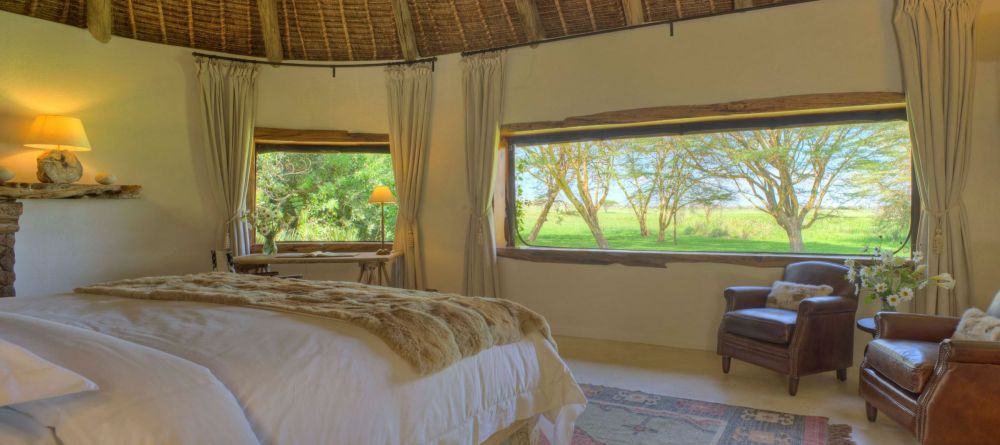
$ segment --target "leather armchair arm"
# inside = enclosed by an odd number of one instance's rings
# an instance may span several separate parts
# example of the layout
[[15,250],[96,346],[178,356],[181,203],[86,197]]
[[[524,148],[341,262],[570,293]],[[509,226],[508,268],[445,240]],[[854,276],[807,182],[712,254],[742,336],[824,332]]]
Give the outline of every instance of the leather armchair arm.
[[738,286],[725,289],[724,293],[724,297],[726,301],[726,312],[740,309],[759,308],[765,307],[767,298],[771,290],[771,287],[755,286]]
[[1000,379],[995,378],[1000,374],[1000,343],[980,341],[955,341],[947,339],[942,342],[934,375],[919,399],[920,406],[917,411],[917,436],[921,443],[932,445],[977,444],[992,443],[1000,433],[1000,423],[996,422],[996,414],[1000,406]]
[[983,364],[1000,365],[1000,342],[982,341],[967,341],[946,339],[941,343],[939,357],[939,362],[956,363]]
[[817,315],[831,314],[848,312],[852,313],[856,311],[858,304],[856,299],[838,296],[816,296],[806,298],[801,301],[798,310],[799,317],[807,317]]
[[958,325],[960,319],[956,317],[937,316],[918,314],[891,312],[881,312],[875,315],[877,338],[903,339],[908,340],[933,342],[938,343],[952,336]]

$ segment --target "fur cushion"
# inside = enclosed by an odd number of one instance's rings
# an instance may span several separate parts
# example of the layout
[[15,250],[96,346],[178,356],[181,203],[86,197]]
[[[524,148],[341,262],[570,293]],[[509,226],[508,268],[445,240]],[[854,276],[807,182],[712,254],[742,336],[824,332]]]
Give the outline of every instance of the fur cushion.
[[301,280],[217,272],[191,275],[152,277],[123,280],[78,288],[75,292],[141,299],[189,301],[246,306],[269,310],[309,314],[349,322],[362,327],[377,336],[421,374],[433,373],[489,347],[516,342],[526,335],[538,331],[551,342],[549,326],[543,317],[519,304],[508,300],[400,289],[345,282]]
[[976,308],[969,308],[963,315],[957,329],[951,338],[954,340],[993,341],[1000,341],[1000,318],[990,316]]
[[777,281],[773,283],[770,293],[767,298],[766,306],[770,308],[777,308],[797,311],[802,300],[808,297],[817,296],[828,296],[833,292],[833,288],[828,285],[810,285],[781,281]]

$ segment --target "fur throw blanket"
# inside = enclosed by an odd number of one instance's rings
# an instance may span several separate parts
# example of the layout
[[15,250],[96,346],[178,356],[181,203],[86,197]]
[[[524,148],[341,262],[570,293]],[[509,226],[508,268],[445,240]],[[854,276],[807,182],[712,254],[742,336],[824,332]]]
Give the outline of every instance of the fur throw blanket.
[[189,301],[234,305],[315,315],[350,322],[366,329],[381,339],[422,375],[436,372],[459,360],[491,347],[516,342],[529,333],[538,331],[551,341],[549,326],[543,317],[519,304],[503,299],[474,297],[382,287],[345,282],[274,278],[221,272],[178,276],[148,277],[96,284],[76,289],[78,293],[96,294],[139,299]]

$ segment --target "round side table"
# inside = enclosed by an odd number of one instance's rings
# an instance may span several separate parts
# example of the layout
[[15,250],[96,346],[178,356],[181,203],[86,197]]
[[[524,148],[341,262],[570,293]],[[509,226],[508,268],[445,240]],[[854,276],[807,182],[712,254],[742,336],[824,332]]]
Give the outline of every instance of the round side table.
[[859,330],[863,331],[868,333],[874,338],[876,334],[876,327],[874,317],[869,317],[857,320],[856,325]]

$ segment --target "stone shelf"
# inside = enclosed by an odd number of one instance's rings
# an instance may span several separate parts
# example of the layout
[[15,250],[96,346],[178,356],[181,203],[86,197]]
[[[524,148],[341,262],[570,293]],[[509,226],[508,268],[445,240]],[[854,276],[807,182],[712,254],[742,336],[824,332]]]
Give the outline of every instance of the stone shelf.
[[89,184],[62,184],[40,183],[6,182],[0,185],[0,200],[41,199],[131,199],[138,198],[142,187],[138,185],[111,185]]

